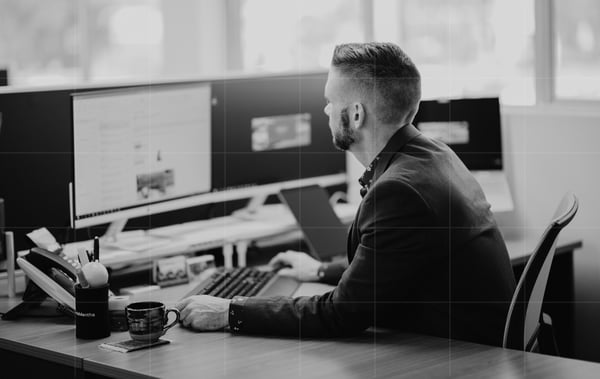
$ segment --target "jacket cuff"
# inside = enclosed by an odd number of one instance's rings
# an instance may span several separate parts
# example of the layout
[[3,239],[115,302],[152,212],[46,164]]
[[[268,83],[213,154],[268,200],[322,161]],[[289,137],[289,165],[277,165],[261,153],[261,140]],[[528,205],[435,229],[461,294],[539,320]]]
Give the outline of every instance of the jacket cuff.
[[343,272],[345,268],[342,264],[336,263],[322,263],[317,272],[318,280],[323,283],[334,285],[336,285],[340,279]]
[[244,306],[248,298],[243,296],[235,296],[231,301],[229,307],[229,313],[228,317],[229,325],[229,329],[234,333],[238,333],[242,332],[244,325]]

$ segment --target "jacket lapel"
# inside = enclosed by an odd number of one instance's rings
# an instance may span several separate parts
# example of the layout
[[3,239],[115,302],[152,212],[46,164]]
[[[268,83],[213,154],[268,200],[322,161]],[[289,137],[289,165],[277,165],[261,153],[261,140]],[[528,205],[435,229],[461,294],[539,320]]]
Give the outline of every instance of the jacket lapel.
[[360,242],[359,237],[358,231],[356,228],[357,223],[358,215],[362,206],[362,201],[358,208],[353,221],[351,225],[347,234],[347,252],[348,262],[351,262],[354,256],[356,250]]

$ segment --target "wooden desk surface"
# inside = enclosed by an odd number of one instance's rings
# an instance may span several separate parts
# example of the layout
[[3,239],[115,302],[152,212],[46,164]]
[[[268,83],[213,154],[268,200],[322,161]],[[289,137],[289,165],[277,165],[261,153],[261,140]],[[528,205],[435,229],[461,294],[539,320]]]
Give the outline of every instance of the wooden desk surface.
[[427,336],[393,332],[370,330],[355,338],[299,340],[292,338],[246,336],[234,335],[225,332],[197,333],[178,326],[170,330],[165,337],[173,342],[154,349],[123,353],[102,350],[97,346],[103,342],[128,339],[128,332],[115,333],[104,339],[89,341],[75,339],[74,325],[57,325],[55,320],[26,320],[10,323],[0,321],[0,347],[75,367],[81,367],[85,372],[118,378],[154,377],[183,379],[188,378],[284,378],[288,377],[333,378],[368,378],[372,377],[391,378],[438,377],[505,378],[521,377],[534,378],[597,378],[600,364],[537,354]]
[[600,364],[554,357],[420,335],[369,331],[359,337],[334,340],[302,340],[231,335],[227,333],[196,333],[179,328],[172,331],[168,337],[174,342],[151,351],[141,351],[126,354],[98,351],[84,360],[84,371],[124,378],[132,377],[132,373],[164,378],[224,377],[229,378],[284,378],[288,377],[333,378],[363,378],[380,377],[384,378],[445,377],[521,377],[534,378],[597,377],[600,368]]

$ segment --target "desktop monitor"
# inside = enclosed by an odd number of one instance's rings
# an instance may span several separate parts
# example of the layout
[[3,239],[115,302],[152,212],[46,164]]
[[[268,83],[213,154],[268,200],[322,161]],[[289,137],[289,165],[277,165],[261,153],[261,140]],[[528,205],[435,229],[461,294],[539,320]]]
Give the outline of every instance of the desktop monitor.
[[78,228],[123,220],[196,205],[203,201],[202,195],[211,190],[211,89],[208,83],[189,83],[141,86],[77,93],[72,96],[74,180],[71,199],[72,227]]
[[213,83],[213,187],[215,191],[236,192],[245,192],[251,196],[259,196],[267,193],[276,194],[282,189],[317,184],[326,187],[346,184],[346,155],[334,148],[327,117],[324,113],[324,89],[327,78],[327,73],[305,73],[290,75],[279,75],[230,79]]
[[463,99],[437,100],[427,100],[421,101],[418,112],[414,121],[415,126],[424,134],[430,137],[438,139],[450,146],[470,170],[502,170],[502,154],[500,108],[499,98],[465,98]]

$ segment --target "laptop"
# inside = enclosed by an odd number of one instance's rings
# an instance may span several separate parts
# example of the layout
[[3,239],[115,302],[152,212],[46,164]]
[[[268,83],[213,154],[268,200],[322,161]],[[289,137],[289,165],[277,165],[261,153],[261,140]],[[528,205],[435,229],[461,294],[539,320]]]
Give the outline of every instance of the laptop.
[[346,255],[347,237],[347,232],[348,228],[338,217],[329,201],[328,193],[325,189],[318,185],[308,186],[281,190],[279,194],[280,200],[287,205],[296,220],[299,227],[303,233],[306,242],[310,249],[309,253],[316,259],[323,262],[327,262],[337,257],[342,257]]

